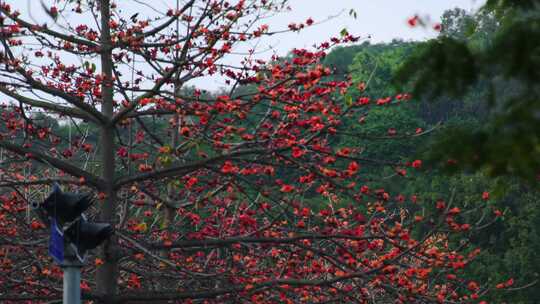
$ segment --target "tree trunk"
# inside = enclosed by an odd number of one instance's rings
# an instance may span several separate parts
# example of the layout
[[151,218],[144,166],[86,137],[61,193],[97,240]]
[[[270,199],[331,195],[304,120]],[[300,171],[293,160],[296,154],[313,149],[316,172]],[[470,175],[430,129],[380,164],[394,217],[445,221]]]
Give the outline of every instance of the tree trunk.
[[[101,126],[102,178],[104,179],[106,186],[104,190],[107,198],[100,204],[100,220],[115,225],[116,194],[114,189],[115,167],[114,126],[107,123]],[[101,110],[104,116],[111,120],[113,116],[112,56],[110,32],[109,22],[110,18],[110,0],[100,0],[101,22],[101,71],[104,78],[101,89],[102,91],[102,99]],[[113,237],[104,243],[101,253],[104,264],[99,267],[97,273],[97,287],[98,291],[103,297],[105,303],[113,303],[117,288],[118,266],[118,257],[115,250],[117,241],[115,237]]]
[[[163,227],[168,234],[172,225],[177,209],[173,206],[168,203],[173,204],[176,200],[175,194],[177,191],[173,185],[169,184],[167,187],[167,198],[168,204],[163,204],[165,205],[164,212],[164,216]],[[177,156],[176,149],[179,143],[180,118],[178,113],[173,115],[174,125],[172,137],[171,141],[172,155]],[[167,258],[170,252],[169,248],[165,248],[161,253],[162,257]]]

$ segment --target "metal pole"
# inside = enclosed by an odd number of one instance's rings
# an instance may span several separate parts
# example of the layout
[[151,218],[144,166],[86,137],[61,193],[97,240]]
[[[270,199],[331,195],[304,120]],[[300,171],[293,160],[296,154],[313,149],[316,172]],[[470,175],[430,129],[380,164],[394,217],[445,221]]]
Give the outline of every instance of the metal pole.
[[81,274],[81,263],[70,259],[66,259],[62,265],[63,271],[63,304],[81,304],[81,292],[80,288]]

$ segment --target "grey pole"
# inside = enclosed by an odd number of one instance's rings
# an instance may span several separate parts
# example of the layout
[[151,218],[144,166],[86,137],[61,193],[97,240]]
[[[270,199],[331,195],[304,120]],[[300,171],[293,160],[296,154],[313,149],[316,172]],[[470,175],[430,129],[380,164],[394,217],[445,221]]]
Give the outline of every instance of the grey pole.
[[79,261],[68,259],[66,259],[62,265],[63,271],[63,304],[81,304],[81,292],[80,288],[81,274],[81,269],[82,265]]

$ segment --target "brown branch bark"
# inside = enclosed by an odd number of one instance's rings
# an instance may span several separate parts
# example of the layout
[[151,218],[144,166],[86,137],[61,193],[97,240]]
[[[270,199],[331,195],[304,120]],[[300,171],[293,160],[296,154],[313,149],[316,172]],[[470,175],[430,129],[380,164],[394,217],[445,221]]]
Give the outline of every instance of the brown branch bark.
[[45,164],[50,165],[67,173],[76,177],[84,177],[86,183],[93,186],[98,189],[102,189],[104,186],[104,180],[94,175],[89,172],[82,169],[67,162],[51,156],[49,156],[38,151],[30,148],[25,148],[21,146],[2,140],[0,142],[0,146],[12,152],[22,156],[25,155],[29,155],[33,159],[40,162]]

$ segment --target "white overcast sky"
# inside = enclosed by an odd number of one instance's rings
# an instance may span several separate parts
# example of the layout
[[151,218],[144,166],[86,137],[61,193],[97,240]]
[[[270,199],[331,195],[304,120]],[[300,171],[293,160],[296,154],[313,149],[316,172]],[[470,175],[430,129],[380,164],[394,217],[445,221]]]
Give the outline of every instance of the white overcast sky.
[[[272,36],[259,42],[257,50],[273,48],[257,56],[269,58],[273,53],[284,55],[294,48],[308,48],[314,44],[326,41],[329,37],[338,35],[344,27],[353,35],[366,38],[370,36],[373,43],[390,41],[395,38],[406,40],[423,40],[435,37],[437,33],[430,28],[412,28],[407,25],[408,18],[417,15],[430,18],[434,22],[439,21],[442,14],[445,10],[459,7],[469,11],[474,11],[483,4],[486,0],[288,0],[292,10],[262,21],[270,26],[271,30],[286,29],[288,24],[292,22],[303,22],[310,17],[316,22],[326,21],[308,28],[298,33],[290,33]],[[32,16],[34,20],[50,19],[44,15],[39,0],[5,0],[21,12],[23,16]],[[225,86],[223,80],[204,78],[191,83],[204,88],[212,90]],[[145,3],[161,9],[165,7],[174,8],[176,0],[149,0]],[[130,10],[130,1],[122,0],[116,0],[120,7],[124,7],[126,15]],[[348,14],[352,8],[357,12],[357,19],[353,18]],[[226,60],[233,63],[242,59],[238,56]],[[52,4],[56,0],[44,0],[45,3]]]
[[[301,44],[300,47],[310,45],[315,41],[323,39],[326,35],[338,33],[343,28],[347,28],[352,34],[364,36],[371,35],[373,42],[390,41],[394,38],[400,38],[406,40],[420,40],[436,36],[434,31],[429,31],[418,28],[410,28],[406,22],[413,15],[428,16],[434,21],[439,21],[442,14],[445,10],[459,7],[469,11],[475,10],[485,2],[484,0],[290,0],[291,12],[272,20],[270,24],[287,24],[288,20],[304,20],[311,16],[317,22],[345,11],[340,17],[333,18],[325,23],[306,30],[298,34],[294,34],[282,39],[279,48],[289,49],[296,44]],[[348,13],[353,8],[357,13],[357,19],[350,17]]]
[[[310,17],[316,22],[328,20],[322,23],[308,28],[298,33],[291,33],[273,36],[259,45],[260,50],[270,46],[280,55],[284,55],[293,48],[304,48],[326,40],[330,37],[338,35],[341,30],[345,27],[351,34],[363,37],[371,36],[370,41],[374,43],[381,42],[388,42],[395,38],[406,40],[425,40],[436,36],[437,32],[429,28],[423,28],[419,27],[413,28],[407,25],[407,20],[414,15],[430,19],[434,22],[438,22],[444,11],[457,7],[470,11],[476,11],[486,0],[290,0],[291,11],[264,21],[269,24],[271,29],[277,29],[286,28],[290,22],[301,22]],[[224,85],[224,83],[217,79],[210,81],[206,79],[200,79],[195,84],[213,89]],[[358,14],[356,19],[348,15],[352,8]]]

